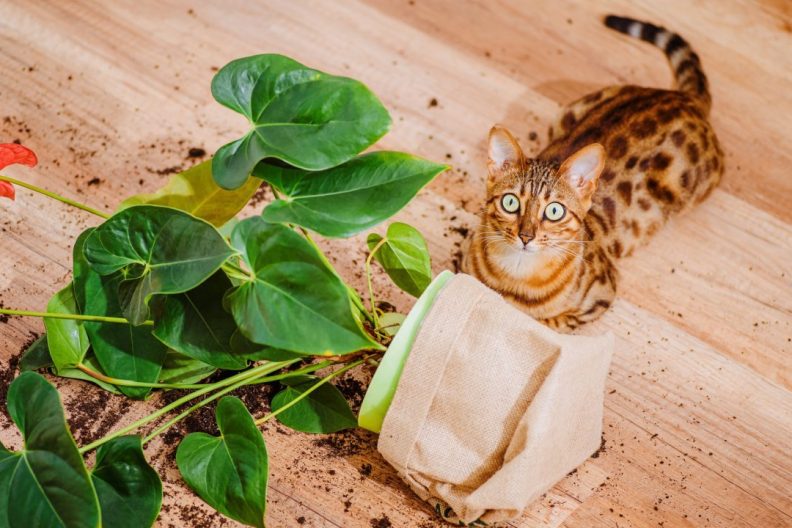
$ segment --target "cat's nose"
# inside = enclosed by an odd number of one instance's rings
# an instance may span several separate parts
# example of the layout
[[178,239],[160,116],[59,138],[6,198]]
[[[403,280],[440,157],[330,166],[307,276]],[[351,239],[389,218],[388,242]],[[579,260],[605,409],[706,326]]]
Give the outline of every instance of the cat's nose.
[[532,240],[536,237],[534,233],[526,232],[522,232],[518,235],[520,239],[526,246],[531,240]]

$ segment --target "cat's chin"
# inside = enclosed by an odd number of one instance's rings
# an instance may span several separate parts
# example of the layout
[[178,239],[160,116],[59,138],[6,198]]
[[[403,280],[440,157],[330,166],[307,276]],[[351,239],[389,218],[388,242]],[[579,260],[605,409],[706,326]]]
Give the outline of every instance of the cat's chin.
[[522,279],[534,275],[538,268],[542,267],[546,252],[540,248],[530,246],[522,248],[509,248],[498,255],[496,261],[503,271],[516,279]]

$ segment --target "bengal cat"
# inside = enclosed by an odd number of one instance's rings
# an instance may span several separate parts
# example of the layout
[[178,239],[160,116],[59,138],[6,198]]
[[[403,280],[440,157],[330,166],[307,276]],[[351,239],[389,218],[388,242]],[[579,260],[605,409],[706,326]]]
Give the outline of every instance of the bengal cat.
[[676,90],[665,90],[628,85],[608,87],[571,103],[549,130],[549,145],[534,159],[526,158],[514,137],[504,128],[495,126],[489,134],[487,196],[463,268],[550,327],[566,331],[597,318],[607,310],[615,298],[617,278],[616,260],[631,254],[635,248],[648,240],[672,214],[682,212],[707,197],[719,181],[723,170],[723,154],[708,118],[711,104],[708,83],[698,56],[681,36],[651,24],[609,15],[604,24],[615,30],[649,42],[664,50],[676,76]]

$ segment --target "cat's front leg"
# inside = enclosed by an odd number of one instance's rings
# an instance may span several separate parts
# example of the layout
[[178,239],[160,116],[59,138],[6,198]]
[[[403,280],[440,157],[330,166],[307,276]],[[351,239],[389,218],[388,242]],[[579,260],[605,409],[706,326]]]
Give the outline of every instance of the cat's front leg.
[[540,319],[543,324],[563,333],[569,332],[582,325],[596,320],[609,309],[615,298],[616,292],[615,273],[604,274],[588,279],[594,282],[586,291],[584,298],[573,308],[554,316]]
[[599,301],[597,305],[589,309],[571,312],[566,312],[557,316],[543,319],[539,321],[560,333],[568,333],[580,326],[598,319],[609,308],[611,303],[603,300]]
[[552,317],[538,320],[543,324],[561,333],[569,333],[584,323],[575,314],[567,313]]

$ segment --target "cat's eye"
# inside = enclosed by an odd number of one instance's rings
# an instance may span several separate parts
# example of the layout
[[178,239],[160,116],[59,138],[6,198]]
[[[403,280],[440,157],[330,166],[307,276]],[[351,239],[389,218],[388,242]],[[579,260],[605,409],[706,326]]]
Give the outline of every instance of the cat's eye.
[[515,213],[519,210],[520,206],[520,202],[517,196],[511,193],[507,193],[502,196],[501,201],[501,205],[503,209],[507,212],[511,213]]
[[561,220],[564,216],[566,211],[564,206],[557,202],[552,202],[546,206],[544,213],[545,219],[552,221],[557,221]]

